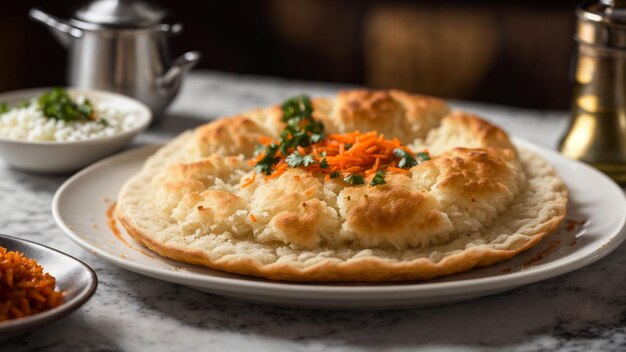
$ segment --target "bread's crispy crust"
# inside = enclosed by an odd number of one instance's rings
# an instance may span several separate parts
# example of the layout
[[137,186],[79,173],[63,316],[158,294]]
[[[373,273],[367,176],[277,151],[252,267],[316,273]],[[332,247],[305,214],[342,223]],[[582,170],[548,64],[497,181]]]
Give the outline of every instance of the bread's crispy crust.
[[207,156],[217,153],[228,155],[234,155],[243,154],[248,158],[252,156],[251,152],[258,143],[259,136],[269,135],[269,132],[250,119],[244,116],[234,116],[229,118],[217,120],[212,123],[199,126],[195,134],[196,144],[200,155]]
[[446,117],[444,123],[460,126],[468,132],[466,133],[473,135],[478,140],[480,144],[492,147],[514,149],[506,133],[501,129],[476,115],[461,111],[456,111]]
[[255,276],[275,280],[307,282],[385,282],[398,281],[425,280],[470,270],[474,268],[492,265],[506,260],[534,246],[543,238],[555,230],[564,218],[565,213],[552,219],[543,225],[540,232],[528,237],[527,241],[516,249],[506,250],[498,250],[475,247],[466,250],[458,254],[449,256],[436,263],[427,258],[422,258],[407,262],[392,262],[375,257],[369,257],[347,260],[331,259],[303,268],[283,263],[276,263],[265,265],[251,258],[240,258],[214,261],[209,258],[200,250],[168,246],[156,241],[136,227],[133,222],[118,209],[117,216],[120,222],[130,235],[139,242],[160,255],[179,261],[208,267],[237,274]]

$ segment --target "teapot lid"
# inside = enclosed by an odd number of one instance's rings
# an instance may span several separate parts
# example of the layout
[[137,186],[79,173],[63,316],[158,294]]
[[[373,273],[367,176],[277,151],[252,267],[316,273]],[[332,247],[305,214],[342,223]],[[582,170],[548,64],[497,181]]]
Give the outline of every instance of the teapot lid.
[[578,17],[586,21],[602,23],[609,25],[611,24],[616,25],[622,25],[626,24],[626,0],[601,0],[598,2],[594,2],[581,6],[578,11]]
[[95,0],[80,8],[76,13],[76,20],[84,23],[101,27],[128,28],[143,28],[158,25],[167,15],[167,11],[152,4],[138,0]]
[[575,38],[579,43],[591,45],[598,48],[615,49],[623,50],[626,49],[626,0],[601,0],[598,2],[594,2],[583,5],[578,8],[576,13],[578,18],[576,33]]

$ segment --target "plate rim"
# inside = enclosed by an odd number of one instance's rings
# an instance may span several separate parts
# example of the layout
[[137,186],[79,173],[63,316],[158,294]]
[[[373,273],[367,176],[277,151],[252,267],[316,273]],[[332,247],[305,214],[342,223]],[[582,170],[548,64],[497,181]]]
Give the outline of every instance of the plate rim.
[[[65,181],[55,194],[52,203],[52,211],[55,221],[65,235],[82,248],[95,255],[125,269],[165,281],[174,282],[187,281],[191,287],[196,283],[220,285],[219,290],[261,289],[267,292],[294,292],[311,294],[320,293],[334,293],[336,299],[343,295],[367,294],[376,294],[380,293],[401,295],[412,294],[417,298],[415,294],[427,292],[431,294],[437,294],[462,289],[467,293],[477,292],[504,287],[516,287],[540,281],[574,271],[590,264],[604,257],[620,246],[626,238],[626,213],[621,215],[619,230],[608,238],[602,246],[576,259],[574,254],[558,259],[557,264],[544,267],[533,267],[525,270],[499,275],[445,282],[373,283],[357,283],[358,286],[343,286],[339,283],[307,283],[274,281],[255,278],[249,280],[244,276],[237,278],[221,277],[183,271],[177,271],[151,267],[129,261],[110,254],[96,246],[90,244],[74,233],[64,221],[59,211],[60,200],[66,190],[72,183],[105,164],[113,163],[120,159],[129,158],[137,154],[147,153],[151,150],[155,150],[162,144],[152,145],[135,148],[114,155],[97,162],[80,171]],[[581,162],[566,158],[554,151],[517,137],[512,137],[515,145],[562,159],[586,170],[608,182],[618,195],[622,204],[626,210],[626,194],[614,181],[599,171]],[[323,300],[323,296],[316,299]]]
[[14,236],[4,234],[0,233],[0,238],[2,238],[17,242],[24,242],[35,247],[41,247],[47,250],[55,252],[78,263],[88,274],[90,279],[88,285],[82,288],[78,294],[70,300],[52,309],[22,318],[9,320],[10,321],[0,322],[0,335],[8,335],[53,322],[68,315],[78,309],[90,299],[97,289],[99,281],[96,273],[89,265],[73,256],[52,247],[33,241]]

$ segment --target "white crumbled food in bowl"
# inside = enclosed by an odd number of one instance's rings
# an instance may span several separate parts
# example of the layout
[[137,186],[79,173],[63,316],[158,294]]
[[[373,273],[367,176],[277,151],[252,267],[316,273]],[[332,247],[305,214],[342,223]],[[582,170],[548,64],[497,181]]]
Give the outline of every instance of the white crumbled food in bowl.
[[[135,127],[139,121],[137,116],[133,113],[125,112],[109,103],[91,101],[96,119],[95,121],[73,121],[69,122],[58,119],[46,117],[37,107],[36,101],[33,100],[27,107],[15,107],[0,116],[0,137],[13,139],[42,142],[65,142],[86,140],[112,136],[131,129]],[[81,105],[85,100],[85,96],[78,96],[74,100]]]

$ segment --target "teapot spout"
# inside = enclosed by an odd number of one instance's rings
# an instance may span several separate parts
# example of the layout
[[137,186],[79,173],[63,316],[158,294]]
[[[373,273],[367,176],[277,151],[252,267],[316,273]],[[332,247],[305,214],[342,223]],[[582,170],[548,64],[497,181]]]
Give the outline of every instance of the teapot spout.
[[83,34],[82,30],[78,29],[55,17],[46,13],[40,9],[34,8],[29,10],[29,16],[34,20],[47,26],[60,43],[66,47],[70,45],[73,39],[82,37]]
[[179,85],[184,74],[186,72],[192,68],[198,63],[201,58],[200,52],[196,51],[190,51],[180,56],[174,60],[170,68],[159,78],[158,82],[161,87],[165,88],[176,87]]

